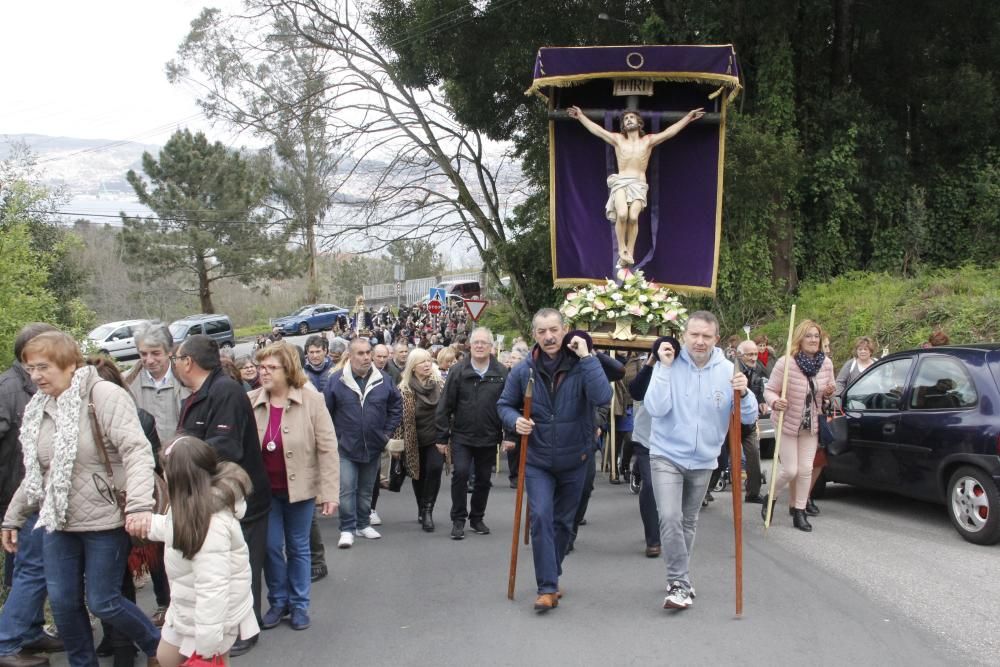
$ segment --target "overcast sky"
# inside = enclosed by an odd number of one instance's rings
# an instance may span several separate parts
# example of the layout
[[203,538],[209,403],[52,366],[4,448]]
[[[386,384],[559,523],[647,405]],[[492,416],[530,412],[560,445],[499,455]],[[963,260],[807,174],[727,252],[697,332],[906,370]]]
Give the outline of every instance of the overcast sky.
[[240,8],[240,0],[99,0],[90,3],[77,0],[14,0],[3,3],[0,18],[0,134],[29,133],[162,144],[180,125],[208,131],[210,126],[199,114],[191,89],[167,83],[163,65],[174,56],[177,47],[189,30],[190,23],[206,5],[230,10]]

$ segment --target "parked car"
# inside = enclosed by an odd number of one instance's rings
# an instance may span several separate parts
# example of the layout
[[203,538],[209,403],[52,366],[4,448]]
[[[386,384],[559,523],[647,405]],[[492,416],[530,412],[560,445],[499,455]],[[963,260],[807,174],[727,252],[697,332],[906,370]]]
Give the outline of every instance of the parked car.
[[235,337],[231,319],[225,314],[199,314],[189,316],[173,322],[169,327],[175,344],[179,344],[188,337],[197,334],[206,334],[215,339],[221,347],[235,347]]
[[302,307],[292,314],[272,320],[272,326],[280,327],[284,333],[305,335],[313,331],[319,331],[332,328],[340,315],[348,315],[348,309],[331,304],[310,304]]
[[1000,542],[1000,379],[1000,344],[990,344],[928,348],[895,353],[880,360],[846,388],[842,397],[848,430],[847,450],[831,457],[817,488],[828,480],[893,492],[909,497],[944,504],[956,529],[963,538],[978,545]]
[[133,358],[137,358],[139,354],[134,341],[134,331],[142,325],[148,324],[148,320],[127,320],[108,323],[96,328],[88,334],[88,339],[100,354],[108,355],[117,360]]

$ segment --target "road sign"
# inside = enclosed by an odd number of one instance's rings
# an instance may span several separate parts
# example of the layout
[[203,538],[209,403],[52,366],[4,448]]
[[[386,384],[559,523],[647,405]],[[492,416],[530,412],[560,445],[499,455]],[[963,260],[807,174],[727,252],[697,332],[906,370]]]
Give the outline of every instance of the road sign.
[[428,302],[427,308],[430,313],[435,315],[440,314],[442,308],[442,304],[440,300],[433,299]]
[[435,287],[430,289],[429,296],[429,300],[432,301],[436,300],[441,303],[445,303],[447,299],[447,294],[444,288]]
[[395,295],[399,296],[402,292],[403,283],[400,281],[396,281],[395,284]]
[[478,321],[483,311],[488,304],[488,301],[476,299],[466,299],[464,302],[466,309],[469,315],[474,321]]

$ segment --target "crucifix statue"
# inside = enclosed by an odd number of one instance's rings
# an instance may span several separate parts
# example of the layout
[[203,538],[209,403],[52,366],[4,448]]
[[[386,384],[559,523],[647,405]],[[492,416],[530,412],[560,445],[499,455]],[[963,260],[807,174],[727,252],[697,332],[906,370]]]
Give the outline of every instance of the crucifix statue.
[[643,132],[643,120],[637,111],[627,110],[621,115],[621,133],[611,133],[588,118],[578,106],[570,106],[567,111],[569,116],[578,120],[590,132],[614,147],[618,166],[618,173],[608,177],[607,182],[610,192],[605,211],[609,221],[614,223],[619,252],[618,266],[630,266],[635,263],[634,252],[638,229],[638,217],[646,205],[648,188],[646,171],[653,148],[676,135],[690,123],[705,115],[702,108],[692,110],[679,120],[660,132],[648,135]]

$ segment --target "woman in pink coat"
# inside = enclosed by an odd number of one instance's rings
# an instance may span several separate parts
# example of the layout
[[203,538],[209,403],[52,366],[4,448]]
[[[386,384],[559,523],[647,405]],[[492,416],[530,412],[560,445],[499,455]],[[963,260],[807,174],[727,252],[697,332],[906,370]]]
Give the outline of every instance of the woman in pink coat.
[[[818,442],[819,419],[823,418],[822,407],[824,399],[832,396],[835,390],[835,378],[832,361],[820,350],[824,332],[813,320],[805,320],[796,327],[792,338],[790,356],[778,359],[765,388],[765,400],[774,411],[784,413],[781,437],[780,472],[775,481],[774,498],[794,479],[796,488],[804,491],[800,494],[795,494],[790,503],[794,527],[806,532],[812,530],[805,511]],[[789,357],[787,397],[780,397],[783,376]],[[766,516],[767,504],[762,507],[762,516]]]

